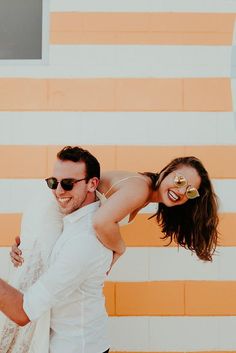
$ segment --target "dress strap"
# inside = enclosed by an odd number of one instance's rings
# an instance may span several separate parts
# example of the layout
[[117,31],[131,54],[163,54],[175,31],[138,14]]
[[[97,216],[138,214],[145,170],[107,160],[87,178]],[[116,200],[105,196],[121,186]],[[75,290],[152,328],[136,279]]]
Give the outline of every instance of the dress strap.
[[122,182],[132,178],[138,178],[146,181],[146,180],[143,176],[133,175],[135,176],[131,176],[123,178],[119,180],[113,184],[112,185],[103,195],[106,197],[107,194],[117,185]]

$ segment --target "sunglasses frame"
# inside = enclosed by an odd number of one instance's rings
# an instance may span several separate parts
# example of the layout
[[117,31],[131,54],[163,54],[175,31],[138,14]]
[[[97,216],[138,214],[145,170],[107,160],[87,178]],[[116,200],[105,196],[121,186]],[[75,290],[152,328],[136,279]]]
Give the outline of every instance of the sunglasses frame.
[[[185,194],[188,199],[194,199],[200,196],[199,192],[198,191],[195,187],[193,187],[190,185],[188,185],[188,181],[187,180],[183,175],[179,174],[180,175],[176,174],[175,173],[174,181],[174,185],[178,188],[186,187],[186,189]],[[179,177],[182,178],[185,183],[184,184],[184,185],[179,186],[175,180],[175,179]],[[188,192],[190,189],[194,190],[196,193],[196,195],[192,197],[191,198],[188,194]]]
[[[63,190],[66,191],[71,191],[73,189],[74,185],[74,184],[87,179],[86,177],[81,179],[65,178],[59,181],[54,177],[50,177],[45,179],[46,182],[48,187],[52,190],[56,190],[59,184],[60,184]],[[55,187],[51,187],[49,186],[49,182],[50,180],[54,180],[55,182]],[[66,187],[64,186],[67,185],[62,182],[66,180],[71,182]],[[68,187],[69,185],[69,189]]]

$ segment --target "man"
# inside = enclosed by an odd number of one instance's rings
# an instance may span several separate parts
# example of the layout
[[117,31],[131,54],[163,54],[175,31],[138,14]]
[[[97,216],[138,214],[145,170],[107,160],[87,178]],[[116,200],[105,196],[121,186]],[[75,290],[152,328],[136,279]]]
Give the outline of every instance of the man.
[[58,153],[52,177],[46,179],[48,185],[52,190],[62,212],[65,216],[63,221],[64,225],[63,231],[53,249],[48,270],[23,294],[0,279],[0,310],[12,320],[21,326],[39,318],[46,312],[51,309],[51,326],[50,353],[76,353],[80,352],[87,353],[99,353],[108,352],[109,346],[106,334],[107,328],[107,319],[102,291],[104,279],[112,261],[112,252],[103,246],[98,240],[92,226],[93,215],[99,206],[95,193],[100,177],[100,167],[98,161],[89,152],[77,147],[66,147]]

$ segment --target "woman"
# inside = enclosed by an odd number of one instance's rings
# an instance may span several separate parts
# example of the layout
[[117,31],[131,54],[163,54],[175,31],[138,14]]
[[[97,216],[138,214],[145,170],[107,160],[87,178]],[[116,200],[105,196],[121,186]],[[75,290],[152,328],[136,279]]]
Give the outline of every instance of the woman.
[[[218,223],[217,208],[217,199],[215,195],[207,172],[200,161],[194,157],[182,157],[175,159],[162,169],[161,173],[151,173],[107,172],[102,176],[97,195],[101,200],[102,205],[96,213],[94,219],[94,226],[100,239],[103,244],[114,251],[114,262],[124,252],[125,248],[119,229],[119,224],[132,221],[140,209],[152,202],[158,202],[158,210],[154,216],[161,227],[165,239],[174,240],[177,244],[193,251],[202,260],[211,262],[217,243],[217,227]],[[11,254],[13,263],[17,265],[23,261],[20,250],[15,246]],[[0,353],[19,352],[12,350],[14,339],[14,332],[11,339],[8,334],[8,346],[1,350],[2,341],[0,345]],[[59,236],[61,225],[59,212],[54,208],[57,215],[56,230],[54,240]],[[53,244],[52,240],[46,254],[40,262],[46,262]],[[40,232],[45,235],[43,243],[45,248],[46,235],[51,233],[45,228]],[[54,188],[51,178],[46,180],[50,188]],[[34,327],[30,335],[34,338]],[[35,333],[44,331],[37,328]],[[27,352],[36,352],[30,348]],[[38,239],[37,248],[41,246]],[[40,274],[45,266],[41,266]],[[32,277],[28,282],[32,283]]]
[[177,244],[193,251],[202,260],[207,261],[211,261],[217,244],[217,238],[218,234],[217,229],[218,222],[217,209],[217,198],[214,192],[207,172],[200,161],[194,157],[183,157],[175,159],[162,169],[161,173],[143,173],[113,172],[105,173],[101,180],[99,187],[100,197],[107,199],[97,212],[94,219],[94,226],[100,239],[104,245],[116,252],[119,257],[124,251],[124,245],[120,235],[118,223],[123,219],[129,215],[129,221],[133,220],[140,209],[152,202],[158,202],[158,211],[151,217],[156,217],[157,221],[161,228],[164,235],[163,239],[169,238],[171,244],[173,239]]

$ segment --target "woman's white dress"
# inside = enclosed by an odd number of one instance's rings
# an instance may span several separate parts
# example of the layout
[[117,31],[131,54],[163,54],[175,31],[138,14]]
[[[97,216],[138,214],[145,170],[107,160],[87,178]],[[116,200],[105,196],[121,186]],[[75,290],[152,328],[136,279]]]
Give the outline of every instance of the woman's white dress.
[[[26,291],[39,277],[45,271],[47,267],[51,251],[57,239],[62,231],[62,216],[56,203],[51,195],[44,196],[39,200],[35,200],[28,210],[24,213],[22,221],[20,239],[21,237],[21,243],[20,247],[23,253],[24,263],[20,268],[14,270],[10,278],[8,283],[22,292]],[[10,320],[6,318],[2,324],[2,329],[0,341],[0,353],[49,353],[50,323],[50,311],[43,315],[40,319],[35,322],[31,322],[22,328]]]

